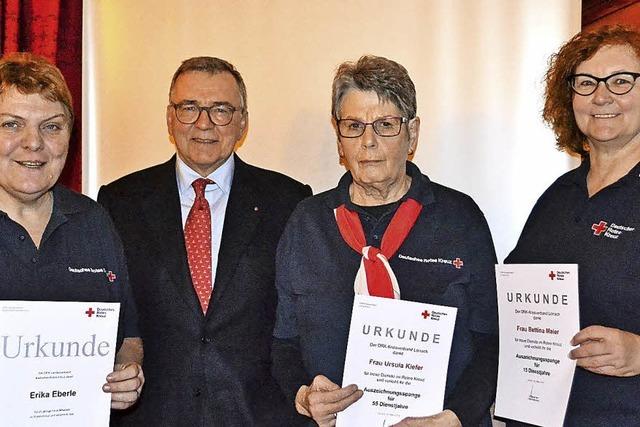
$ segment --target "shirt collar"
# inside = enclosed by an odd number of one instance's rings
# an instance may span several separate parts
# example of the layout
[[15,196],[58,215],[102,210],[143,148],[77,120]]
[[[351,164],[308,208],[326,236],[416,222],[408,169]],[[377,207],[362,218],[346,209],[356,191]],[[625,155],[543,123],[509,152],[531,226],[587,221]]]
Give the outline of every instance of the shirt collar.
[[[204,192],[211,191],[216,187],[223,191],[224,194],[229,194],[231,187],[235,166],[234,156],[232,155],[219,167],[213,172],[206,177],[216,183],[212,186],[207,186]],[[202,177],[182,161],[179,156],[176,156],[176,176],[178,188],[181,195],[186,194],[192,191],[191,185],[193,181]]]
[[[424,206],[435,201],[431,183],[428,177],[422,174],[420,170],[413,162],[406,161],[406,172],[412,179],[411,185],[408,191],[400,200],[402,202],[408,198],[412,198],[419,202]],[[332,208],[335,208],[342,204],[346,204],[349,209],[353,210],[357,209],[350,200],[349,187],[353,180],[350,172],[348,170],[341,178],[334,194],[328,201]]]
[[[71,190],[60,184],[56,184],[51,190],[53,197],[53,203],[52,212],[44,231],[41,242],[45,242],[53,232],[61,225],[68,221],[68,215],[71,215],[89,210],[87,203],[83,200],[83,196],[77,195]],[[10,219],[5,212],[0,211],[0,218],[6,218]]]
[[42,237],[42,241],[45,241],[53,232],[59,226],[67,222],[68,220],[67,215],[72,215],[87,210],[86,205],[84,207],[81,203],[80,198],[75,197],[71,190],[57,183],[52,189],[53,197],[53,207],[51,216]]
[[86,210],[86,205],[81,202],[80,200],[72,191],[60,184],[56,184],[52,189],[53,197],[53,212],[64,215],[77,213]]
[[[53,204],[52,213],[61,215],[72,214],[84,211],[86,208],[77,198],[73,197],[73,192],[67,188],[60,184],[56,184],[51,190],[53,197]],[[0,215],[7,215],[5,211],[0,210]]]
[[625,181],[636,185],[640,185],[640,162],[634,166],[626,176],[621,179],[625,180]]
[[590,167],[590,162],[588,156],[583,157],[580,165],[576,168],[568,172],[559,178],[560,182],[571,185],[572,184],[576,184],[580,186],[586,186],[586,180]]
[[[590,160],[588,156],[585,156],[582,160],[580,166],[569,172],[559,179],[560,181],[569,185],[574,184],[584,188],[586,192],[587,180],[587,176],[590,169]],[[615,186],[623,184],[640,185],[640,161],[628,173],[615,183],[610,185]]]

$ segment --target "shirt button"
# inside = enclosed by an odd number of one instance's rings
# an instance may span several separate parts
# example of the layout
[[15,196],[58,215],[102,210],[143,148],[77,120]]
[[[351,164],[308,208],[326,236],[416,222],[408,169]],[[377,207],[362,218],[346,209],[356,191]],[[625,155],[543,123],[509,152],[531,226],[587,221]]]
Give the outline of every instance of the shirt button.
[[373,236],[374,240],[379,240],[379,234],[378,236],[377,234]]
[[20,235],[19,238],[20,241],[24,241],[26,238],[26,236],[24,235]]
[[194,390],[194,397],[198,397],[201,396],[201,390],[199,388]]
[[35,264],[36,262],[37,264],[37,259],[36,257],[32,257],[31,260],[31,262]]

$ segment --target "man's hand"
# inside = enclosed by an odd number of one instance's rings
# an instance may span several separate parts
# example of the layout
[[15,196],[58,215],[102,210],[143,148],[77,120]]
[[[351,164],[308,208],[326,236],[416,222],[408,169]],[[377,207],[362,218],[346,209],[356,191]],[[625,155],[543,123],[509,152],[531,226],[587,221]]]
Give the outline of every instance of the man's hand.
[[326,377],[322,375],[317,375],[310,386],[302,385],[296,394],[295,404],[297,411],[301,414],[310,417],[321,427],[330,427],[335,426],[335,421],[337,413],[345,409],[362,397],[363,391],[358,389],[356,385],[351,385],[341,388]]
[[443,427],[462,427],[462,424],[454,412],[450,410],[445,410],[435,415],[424,417],[408,417],[404,419],[399,423],[394,425],[393,427],[436,427],[434,426]]
[[618,329],[600,326],[589,326],[576,334],[571,340],[571,344],[580,346],[570,352],[569,357],[576,360],[578,366],[595,373],[599,374],[622,377],[634,376],[640,374],[640,336]]

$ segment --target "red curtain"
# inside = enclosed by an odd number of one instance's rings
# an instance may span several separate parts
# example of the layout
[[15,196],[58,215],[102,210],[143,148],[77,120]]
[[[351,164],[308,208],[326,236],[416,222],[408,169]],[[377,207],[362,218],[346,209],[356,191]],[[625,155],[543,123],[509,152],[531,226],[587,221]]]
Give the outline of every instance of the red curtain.
[[82,97],[82,0],[0,0],[0,54],[21,51],[30,51],[45,57],[58,66],[65,78],[72,95],[75,123],[71,138],[68,158],[60,180],[64,184],[77,191],[81,191],[82,183],[81,105]]
[[592,30],[605,25],[613,25],[620,24],[635,27],[636,29],[640,28],[640,3],[636,0],[582,0],[582,30]]

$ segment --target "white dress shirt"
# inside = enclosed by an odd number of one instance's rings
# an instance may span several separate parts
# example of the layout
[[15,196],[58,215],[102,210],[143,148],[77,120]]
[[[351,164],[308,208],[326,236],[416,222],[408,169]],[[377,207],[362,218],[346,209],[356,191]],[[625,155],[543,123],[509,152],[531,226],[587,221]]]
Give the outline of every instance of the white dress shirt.
[[[205,197],[209,203],[211,214],[211,221],[212,287],[214,287],[223,228],[226,210],[234,172],[234,156],[232,155],[218,168],[212,173],[206,177],[215,183],[207,185],[205,189]],[[183,231],[189,213],[195,200],[195,191],[191,185],[194,180],[202,177],[183,162],[178,155],[176,158],[176,175],[181,207]]]

